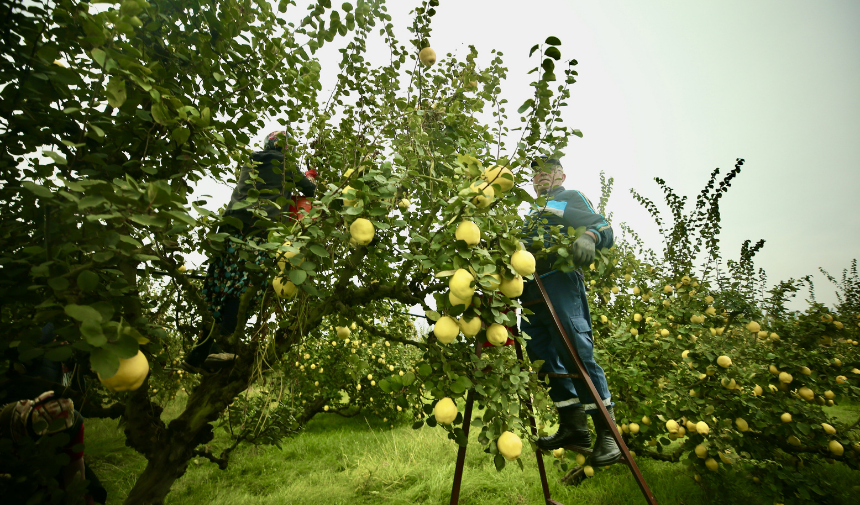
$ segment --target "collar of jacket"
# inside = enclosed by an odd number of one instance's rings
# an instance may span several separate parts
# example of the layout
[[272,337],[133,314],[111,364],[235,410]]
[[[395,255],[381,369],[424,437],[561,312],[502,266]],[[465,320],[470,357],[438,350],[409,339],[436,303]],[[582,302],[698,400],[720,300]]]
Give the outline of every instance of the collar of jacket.
[[549,199],[549,198],[554,197],[561,193],[562,192],[566,190],[563,186],[559,185],[544,192],[539,195],[540,196],[544,196]]

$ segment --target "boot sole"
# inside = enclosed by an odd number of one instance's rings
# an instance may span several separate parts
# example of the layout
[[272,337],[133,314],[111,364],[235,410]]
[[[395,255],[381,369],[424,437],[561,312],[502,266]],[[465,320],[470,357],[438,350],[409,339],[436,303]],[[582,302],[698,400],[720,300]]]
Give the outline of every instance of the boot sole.
[[[577,452],[581,452],[585,453],[590,454],[592,449],[586,448],[581,446],[568,443],[556,444],[542,445],[535,443],[540,449],[549,451],[554,450],[560,448],[569,448]],[[592,443],[590,440],[588,444]]]
[[623,460],[623,454],[619,454],[619,456],[610,461],[600,463],[593,461],[590,462],[591,466],[596,467],[603,467],[612,465],[619,462]]
[[589,448],[573,445],[565,445],[564,449],[579,453],[588,456],[592,454],[593,450]]

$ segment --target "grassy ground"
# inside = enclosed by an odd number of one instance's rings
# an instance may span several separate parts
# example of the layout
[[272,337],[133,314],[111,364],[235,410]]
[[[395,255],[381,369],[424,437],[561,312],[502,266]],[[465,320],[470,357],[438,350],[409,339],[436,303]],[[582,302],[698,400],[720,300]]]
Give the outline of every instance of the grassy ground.
[[[222,471],[202,458],[192,464],[185,476],[175,483],[166,503],[187,505],[350,504],[449,504],[457,448],[442,429],[425,427],[413,431],[409,425],[389,427],[378,419],[357,416],[349,419],[328,414],[316,416],[301,435],[284,443],[282,450],[275,447],[241,447],[234,452],[228,470]],[[460,504],[535,504],[543,502],[535,457],[524,450],[525,472],[510,464],[501,472],[496,472],[491,459],[476,443],[468,448],[460,498]],[[637,463],[660,504],[702,504],[717,503],[772,504],[752,482],[734,480],[731,485],[697,484],[683,465],[640,459]],[[115,420],[88,420],[86,457],[109,491],[109,504],[120,504],[146,463],[142,457],[124,445],[124,437]],[[620,465],[598,470],[595,477],[573,487],[560,484],[561,471],[553,468],[551,458],[545,458],[552,497],[562,503],[616,504],[643,503],[643,498],[628,468]],[[834,408],[829,412],[855,421],[860,407]],[[184,400],[178,399],[167,411],[167,416],[177,415]],[[846,471],[847,482],[858,482],[859,473]],[[214,443],[215,447],[227,445],[227,438],[219,434]],[[477,430],[473,430],[471,440],[476,439]]]

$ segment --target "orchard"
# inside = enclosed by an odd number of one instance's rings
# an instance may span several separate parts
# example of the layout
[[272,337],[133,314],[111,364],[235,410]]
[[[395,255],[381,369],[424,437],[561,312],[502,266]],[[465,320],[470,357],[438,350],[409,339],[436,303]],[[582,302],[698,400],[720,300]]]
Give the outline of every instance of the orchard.
[[[543,208],[547,202],[528,193],[534,158],[559,156],[579,131],[558,124],[577,75],[576,61],[551,34],[529,49],[536,61],[531,93],[512,118],[500,91],[507,74],[500,52],[491,51],[488,65],[478,65],[478,48],[458,59],[431,31],[438,0],[426,0],[416,7],[408,41],[398,41],[383,2],[316,2],[306,9],[291,1],[232,0],[87,2],[62,0],[10,5],[4,46],[0,204],[0,295],[2,392],[28,380],[71,397],[84,417],[122,418],[125,443],[147,459],[124,504],[162,503],[196,457],[225,469],[239,444],[287,445],[316,414],[350,416],[361,413],[446,431],[451,443],[467,444],[457,403],[473,390],[483,415],[470,421],[484,452],[499,471],[536,451],[524,403],[531,397],[542,436],[556,412],[536,372],[541,364],[518,360],[508,339],[528,345],[528,335],[512,335],[518,314],[529,317],[517,300],[535,270],[535,256],[522,249],[523,208]],[[662,227],[665,251],[647,251],[633,229],[582,269],[589,287],[596,355],[607,373],[619,424],[636,456],[681,462],[695,479],[751,478],[785,503],[819,499],[826,491],[805,477],[803,466],[823,462],[859,468],[860,432],[828,416],[828,407],[860,400],[860,304],[856,274],[841,286],[844,298],[837,308],[813,304],[803,313],[790,312],[784,304],[806,281],[789,280],[766,292],[752,259],[763,243],[743,245],[740,257],[720,270],[719,200],[744,164],[742,160],[720,181],[716,170],[691,215],[661,179],[675,222],[664,226],[653,202],[633,193]],[[255,214],[256,239],[244,240],[219,230],[244,224],[206,208],[194,185],[208,179],[232,188],[270,116],[286,114],[285,128],[298,147],[285,155],[285,164],[318,171],[315,197],[306,212],[270,214],[263,207],[287,208],[297,201],[252,189],[242,205]],[[252,283],[240,298],[237,330],[221,336],[204,296],[203,270],[185,266],[194,257],[216,258],[233,249]],[[236,357],[228,366],[196,375],[178,369],[199,339],[208,337]],[[577,268],[568,252],[582,230],[552,230],[542,254],[558,255],[557,269]],[[64,363],[72,373],[68,386],[41,381],[27,372],[44,360]],[[43,478],[26,477],[3,492],[65,498]],[[367,40],[379,36],[391,52],[384,66],[369,62]],[[319,82],[322,65],[338,65],[336,89],[324,93]],[[189,395],[183,411],[168,423],[161,416],[179,392]],[[340,62],[320,61],[314,54],[325,44],[342,44]],[[231,434],[231,446],[212,448],[216,429]],[[567,472],[574,457],[560,451],[556,465]],[[599,211],[604,216],[612,187],[606,180]],[[56,338],[42,338],[49,322]],[[595,471],[577,459],[590,477]]]

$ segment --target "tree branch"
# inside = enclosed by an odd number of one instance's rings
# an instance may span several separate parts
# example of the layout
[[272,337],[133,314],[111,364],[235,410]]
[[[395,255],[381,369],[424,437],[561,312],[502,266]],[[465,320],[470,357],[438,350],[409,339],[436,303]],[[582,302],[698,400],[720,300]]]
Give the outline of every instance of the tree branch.
[[[196,449],[192,452],[194,456],[200,456],[205,458],[209,460],[213,463],[217,464],[220,470],[226,470],[229,462],[229,457],[223,457],[225,453],[230,454],[226,450],[222,452],[222,457],[216,457],[207,446],[202,449]],[[233,448],[236,446],[234,444]]]
[[207,328],[211,327],[214,323],[214,319],[205,302],[191,283],[188,278],[180,273],[175,263],[160,255],[160,262],[176,283],[182,287],[183,293],[187,300],[189,300],[195,307],[202,320],[203,326]]

